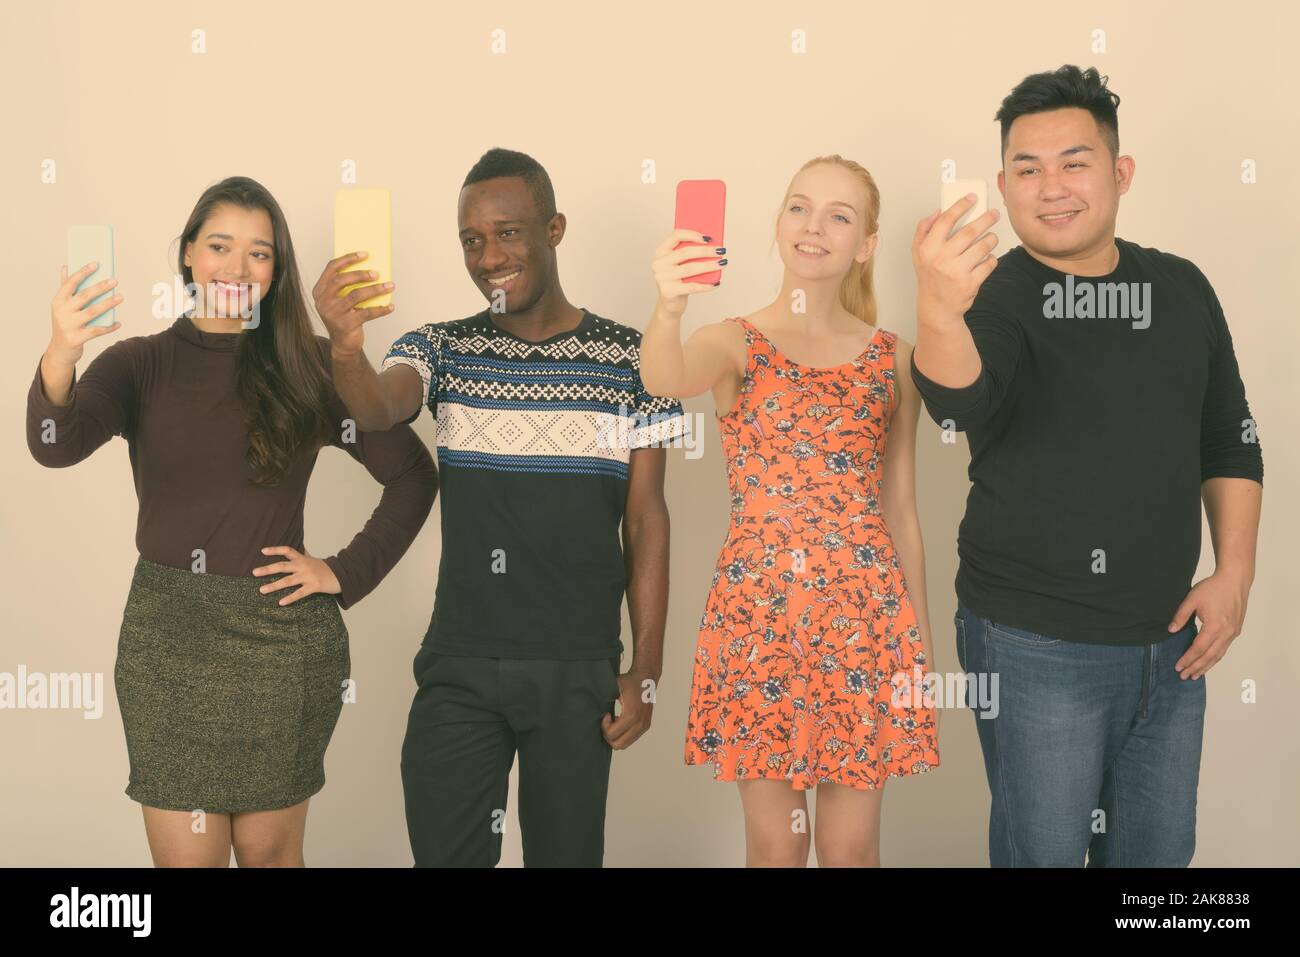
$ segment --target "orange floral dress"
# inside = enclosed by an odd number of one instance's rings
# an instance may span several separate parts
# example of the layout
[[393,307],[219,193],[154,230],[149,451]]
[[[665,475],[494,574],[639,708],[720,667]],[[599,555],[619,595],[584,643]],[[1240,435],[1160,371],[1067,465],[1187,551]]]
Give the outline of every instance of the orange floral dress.
[[701,623],[694,664],[685,753],[686,765],[713,764],[715,780],[784,778],[803,791],[825,782],[865,789],[880,789],[887,778],[926,771],[939,765],[934,710],[919,680],[928,667],[916,619],[890,535],[878,510],[881,476],[890,419],[896,400],[894,357],[897,336],[882,328],[859,358],[834,368],[803,367],[785,358],[751,323],[735,317],[744,329],[749,356],[737,404],[719,422],[731,494],[731,524],[717,562]]

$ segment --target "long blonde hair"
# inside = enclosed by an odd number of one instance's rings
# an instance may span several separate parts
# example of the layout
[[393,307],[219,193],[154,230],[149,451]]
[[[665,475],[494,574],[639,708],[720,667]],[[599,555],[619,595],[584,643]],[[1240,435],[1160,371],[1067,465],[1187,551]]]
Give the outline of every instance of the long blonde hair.
[[[875,326],[877,319],[877,306],[874,289],[873,271],[874,255],[864,263],[853,262],[839,289],[839,300],[845,309],[868,325]],[[856,162],[836,154],[811,158],[796,172],[795,177],[810,167],[823,163],[836,165],[848,171],[857,177],[863,186],[867,201],[863,213],[865,220],[865,235],[870,236],[877,233],[880,204],[879,190],[869,171]],[[793,176],[777,219],[787,206],[794,178]]]

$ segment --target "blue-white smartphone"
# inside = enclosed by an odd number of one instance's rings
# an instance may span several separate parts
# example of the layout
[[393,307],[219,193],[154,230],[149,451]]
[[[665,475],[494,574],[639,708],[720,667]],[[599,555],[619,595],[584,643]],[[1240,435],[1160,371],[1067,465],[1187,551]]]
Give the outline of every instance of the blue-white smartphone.
[[[115,278],[114,252],[112,227],[108,225],[73,225],[68,228],[67,264],[70,276],[91,261],[99,263],[97,269],[77,285],[75,292],[104,280]],[[88,327],[110,326],[115,322],[115,306],[96,318],[84,324]],[[115,294],[116,289],[110,289],[91,300],[89,306]]]

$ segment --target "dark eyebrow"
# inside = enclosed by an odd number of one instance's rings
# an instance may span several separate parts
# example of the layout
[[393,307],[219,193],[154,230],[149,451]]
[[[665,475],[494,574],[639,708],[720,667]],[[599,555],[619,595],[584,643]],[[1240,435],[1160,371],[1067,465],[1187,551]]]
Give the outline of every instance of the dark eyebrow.
[[[832,201],[826,205],[833,206],[842,206],[847,208],[856,213],[855,207],[848,203],[840,201]],[[803,194],[791,194],[790,199],[799,198],[811,201],[810,197]]]
[[[213,233],[209,233],[206,238],[215,238],[229,241],[233,241],[233,237],[227,234]],[[274,248],[272,243],[258,239],[254,239],[253,244],[267,247],[272,249]]]
[[[497,220],[492,223],[497,228],[501,228],[507,226],[520,226],[525,224],[524,220],[507,219],[509,220]],[[473,227],[466,226],[459,231],[459,235],[479,231]]]
[[[1092,152],[1093,148],[1089,146],[1080,144],[1082,145],[1076,145],[1061,151],[1059,155],[1064,157],[1084,152]],[[1010,158],[1010,162],[1034,162],[1040,159],[1037,155],[1021,152],[1014,155]]]

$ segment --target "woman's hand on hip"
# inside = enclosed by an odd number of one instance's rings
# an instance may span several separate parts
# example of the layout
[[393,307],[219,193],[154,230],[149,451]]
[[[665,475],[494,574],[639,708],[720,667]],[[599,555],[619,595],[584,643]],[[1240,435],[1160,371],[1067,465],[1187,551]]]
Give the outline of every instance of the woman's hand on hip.
[[264,594],[294,586],[301,586],[298,590],[280,600],[278,604],[284,606],[315,593],[322,593],[336,595],[341,593],[341,586],[329,565],[324,561],[286,546],[263,547],[263,554],[284,556],[284,560],[268,565],[258,567],[253,570],[253,576],[260,576],[287,573],[284,577],[259,587],[259,591]]

